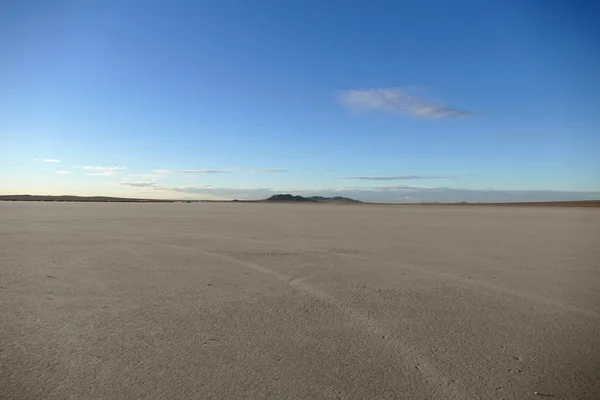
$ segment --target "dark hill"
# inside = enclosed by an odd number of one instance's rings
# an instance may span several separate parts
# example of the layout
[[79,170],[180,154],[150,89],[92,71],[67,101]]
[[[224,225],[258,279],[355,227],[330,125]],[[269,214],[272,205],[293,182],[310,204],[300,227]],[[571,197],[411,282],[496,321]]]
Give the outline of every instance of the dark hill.
[[318,202],[327,202],[346,203],[362,203],[361,201],[349,198],[337,196],[333,197],[312,196],[307,198]]
[[360,201],[348,198],[336,196],[336,197],[310,196],[312,197],[295,196],[290,194],[278,194],[272,196],[264,201],[275,202],[299,202],[322,203],[361,203]]
[[278,194],[272,196],[265,200],[268,201],[289,202],[317,202],[316,200],[312,200],[301,196],[296,196],[289,194]]

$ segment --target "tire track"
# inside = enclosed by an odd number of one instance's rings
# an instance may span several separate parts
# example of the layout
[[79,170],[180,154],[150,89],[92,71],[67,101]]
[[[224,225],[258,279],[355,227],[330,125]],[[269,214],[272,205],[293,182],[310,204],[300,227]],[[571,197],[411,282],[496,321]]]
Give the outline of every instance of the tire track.
[[[587,318],[600,319],[600,313],[592,310],[583,309],[549,299],[531,295],[507,288],[491,284],[474,279],[465,278],[448,273],[439,271],[433,271],[401,261],[375,260],[369,257],[356,254],[336,252],[329,251],[327,248],[316,246],[306,246],[300,248],[296,246],[279,244],[259,239],[220,235],[196,233],[169,232],[169,235],[177,235],[187,237],[194,237],[213,238],[228,240],[232,239],[244,242],[262,244],[272,248],[276,248],[282,250],[306,250],[318,253],[323,253],[337,256],[337,257],[371,262],[369,263],[382,264],[396,268],[400,268],[423,275],[439,277],[463,284],[465,284],[469,287],[476,287],[480,290],[492,291],[496,292],[503,297],[514,296],[546,306],[557,307],[564,310]],[[136,233],[143,234],[147,234],[147,232],[141,231],[136,231]]]
[[364,332],[382,343],[397,354],[402,363],[401,369],[410,373],[417,370],[423,381],[425,381],[436,394],[431,398],[462,399],[469,399],[473,398],[465,388],[461,388],[459,384],[450,380],[438,371],[428,358],[419,354],[418,350],[414,348],[399,337],[395,337],[374,319],[354,308],[347,305],[323,291],[307,283],[302,279],[294,279],[286,275],[260,265],[233,257],[192,247],[166,243],[158,241],[86,232],[69,231],[64,233],[85,236],[93,236],[108,239],[163,246],[198,253],[210,257],[257,271],[285,284],[317,301],[329,305],[343,315]]
[[[323,253],[332,254],[338,257],[366,261],[382,264],[394,267],[399,267],[423,275],[439,277],[458,282],[462,284],[466,284],[470,287],[478,287],[481,289],[492,290],[504,296],[513,296],[547,306],[557,307],[578,315],[596,319],[600,319],[600,313],[590,310],[583,309],[549,299],[536,296],[532,296],[526,293],[495,285],[474,279],[465,278],[448,273],[439,271],[434,271],[404,262],[399,262],[384,260],[374,260],[369,257],[350,253],[332,252],[321,247],[311,246],[299,248],[301,249]],[[253,243],[261,243],[271,247],[278,248],[282,250],[300,249],[291,245],[282,245],[258,239],[235,237],[236,240],[252,242]],[[197,234],[175,233],[176,235],[189,236],[207,237],[227,239],[231,239],[231,236],[224,236],[205,234]],[[454,252],[459,253],[455,249],[446,248]]]

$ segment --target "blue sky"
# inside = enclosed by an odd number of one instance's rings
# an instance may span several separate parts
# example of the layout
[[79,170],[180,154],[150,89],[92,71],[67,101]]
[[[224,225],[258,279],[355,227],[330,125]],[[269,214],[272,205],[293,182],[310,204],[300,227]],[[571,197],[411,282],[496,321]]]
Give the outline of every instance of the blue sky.
[[374,201],[520,200],[600,198],[600,94],[600,31],[593,18],[600,6],[590,1],[244,1],[23,1],[0,2],[0,193],[105,195],[168,198],[255,198],[281,192],[304,194],[343,194]]

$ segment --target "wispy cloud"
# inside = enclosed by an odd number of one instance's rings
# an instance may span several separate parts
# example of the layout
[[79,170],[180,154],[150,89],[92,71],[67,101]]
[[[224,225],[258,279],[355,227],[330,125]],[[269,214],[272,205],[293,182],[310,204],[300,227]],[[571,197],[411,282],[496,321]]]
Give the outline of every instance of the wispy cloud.
[[147,181],[153,182],[167,177],[165,174],[157,173],[129,173],[122,175],[122,180],[138,182],[149,182]]
[[232,170],[156,170],[153,172],[163,174],[167,173],[176,174],[210,174],[229,173],[234,171]]
[[86,175],[95,176],[112,176],[116,175],[121,174],[125,167],[109,166],[81,166],[77,167],[90,172]]
[[471,116],[473,114],[468,111],[449,107],[440,102],[437,102],[417,96],[410,95],[406,91],[399,88],[382,88],[378,89],[366,89],[342,91],[338,95],[338,99],[344,106],[357,111],[379,110],[394,113],[398,113],[420,118],[436,119]]
[[54,173],[64,175],[71,173],[68,171],[60,170],[62,171],[57,171]]
[[47,163],[58,163],[61,161],[57,159],[44,159],[43,161]]
[[461,178],[461,176],[432,176],[410,175],[401,175],[399,176],[362,176],[348,177],[344,177],[341,179],[362,180],[385,181],[404,180],[408,180],[431,179],[446,179]]
[[126,182],[124,183],[120,183],[123,185],[133,187],[148,188],[157,187],[157,185],[156,183],[148,182]]
[[86,170],[97,171],[114,171],[126,169],[124,167],[108,166],[80,166],[79,168]]
[[276,173],[287,172],[287,170],[281,169],[247,169],[249,170],[244,170],[244,172],[251,173]]
[[122,182],[121,185],[133,187],[144,188],[149,188],[159,190],[164,190],[185,193],[194,193],[197,191],[203,191],[214,187],[210,185],[183,186],[177,186],[161,185],[156,183],[150,182]]
[[238,172],[242,171],[248,173],[277,173],[286,172],[289,170],[279,169],[226,169],[222,170],[204,169],[197,169],[189,170],[191,169],[179,170],[170,170],[160,169],[152,171],[156,174],[181,174],[190,175],[213,174],[217,174]]

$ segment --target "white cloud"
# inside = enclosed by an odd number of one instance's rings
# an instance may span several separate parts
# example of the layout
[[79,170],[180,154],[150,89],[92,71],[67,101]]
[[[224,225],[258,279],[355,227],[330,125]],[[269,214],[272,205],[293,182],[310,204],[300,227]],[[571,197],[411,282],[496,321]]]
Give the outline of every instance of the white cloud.
[[140,181],[147,182],[153,182],[160,179],[166,178],[166,175],[159,173],[129,173],[131,174],[126,174],[122,175],[122,180],[132,181],[136,182]]
[[430,179],[446,179],[461,178],[461,176],[430,176],[408,175],[402,175],[400,176],[363,176],[349,177],[345,177],[342,179],[365,180],[385,181],[396,180],[407,180]]
[[57,159],[44,159],[43,161],[47,163],[58,163],[61,161]]
[[212,174],[231,173],[241,171],[248,173],[274,173],[287,172],[287,170],[281,169],[243,169],[245,170],[237,169],[214,170],[204,169],[199,169],[171,170],[160,169],[152,171],[157,174],[181,174],[190,175]]
[[420,118],[435,119],[470,116],[472,112],[449,107],[441,103],[410,95],[405,91],[398,88],[383,88],[379,89],[349,90],[338,93],[338,100],[345,106],[351,109],[358,111],[380,110],[393,113],[398,113]]
[[122,183],[122,185],[134,187],[138,187],[153,188],[158,186],[155,183],[151,182],[125,182],[127,183]]
[[81,166],[77,167],[87,171],[92,171],[86,175],[95,176],[112,176],[121,174],[125,167],[107,166]]
[[97,171],[114,171],[126,169],[124,167],[106,166],[80,166],[79,168],[86,170]]
[[160,185],[156,183],[152,182],[122,182],[121,185],[133,187],[148,188],[159,190],[173,191],[177,192],[188,193],[193,193],[196,191],[202,191],[214,188],[213,186],[209,185],[205,185],[187,186],[181,187],[164,185]]
[[247,169],[249,170],[244,170],[244,172],[251,173],[274,173],[287,172],[287,170],[279,169]]
[[229,173],[234,171],[232,170],[155,170],[154,172],[156,173],[163,174],[167,173],[178,174],[208,174]]
[[65,175],[71,173],[68,171],[57,171],[54,173],[59,174]]

